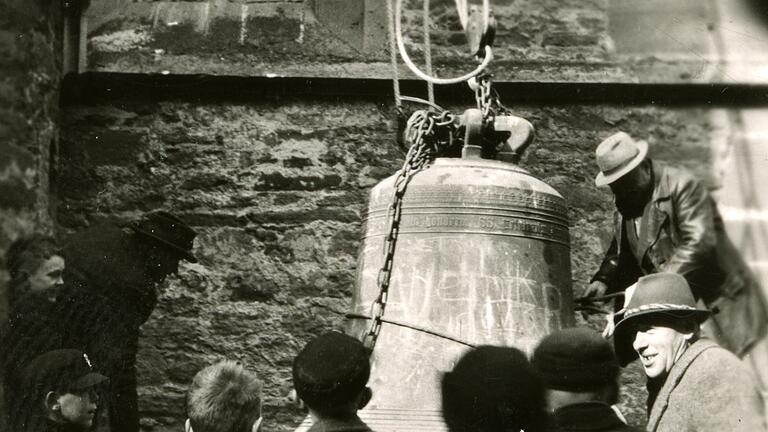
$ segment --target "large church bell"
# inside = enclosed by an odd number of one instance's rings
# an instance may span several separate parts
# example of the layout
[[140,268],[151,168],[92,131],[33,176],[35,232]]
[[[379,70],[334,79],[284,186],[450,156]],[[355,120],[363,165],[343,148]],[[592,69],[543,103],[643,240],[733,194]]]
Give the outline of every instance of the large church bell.
[[[380,182],[370,192],[361,248],[349,331],[354,335],[368,337],[372,318],[379,314],[382,277],[390,277],[385,307],[372,355],[372,374],[369,383],[375,396],[360,415],[374,430],[443,430],[440,408],[440,378],[469,346],[488,344],[514,346],[529,352],[542,337],[552,331],[574,325],[568,224],[565,201],[557,191],[512,161],[519,160],[520,150],[530,142],[530,123],[512,115],[499,116],[490,126],[483,120],[481,110],[471,108],[454,121],[465,135],[460,157],[437,157],[429,166],[412,175],[402,193],[396,216],[391,208],[402,177],[400,172]],[[499,133],[495,128],[515,129],[498,148],[488,149],[488,134]],[[388,243],[394,216],[399,218],[394,249]],[[391,249],[390,264],[386,264],[387,249]]]

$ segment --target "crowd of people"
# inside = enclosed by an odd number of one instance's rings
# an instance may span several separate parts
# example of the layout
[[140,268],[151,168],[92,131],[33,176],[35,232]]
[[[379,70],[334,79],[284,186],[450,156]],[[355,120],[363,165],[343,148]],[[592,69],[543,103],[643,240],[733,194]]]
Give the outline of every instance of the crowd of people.
[[[443,419],[449,432],[488,431],[637,431],[644,427],[628,425],[618,408],[621,368],[639,359],[647,379],[647,431],[766,431],[765,401],[766,307],[759,285],[728,240],[716,208],[703,185],[688,172],[648,159],[646,143],[619,132],[597,146],[598,186],[609,186],[616,200],[615,237],[585,295],[595,300],[620,292],[603,334],[588,328],[564,328],[543,338],[530,356],[514,347],[481,345],[467,350],[440,380]],[[196,232],[169,212],[152,212],[124,227],[103,224],[78,233],[60,249],[52,238],[36,236],[16,241],[8,251],[10,318],[0,332],[2,377],[10,431],[93,431],[103,409],[113,431],[137,432],[139,428],[136,386],[136,358],[140,326],[148,319],[157,301],[157,285],[177,270],[180,260],[197,261],[191,251]],[[371,431],[358,414],[372,398],[370,352],[357,338],[336,331],[316,336],[295,356],[292,371],[294,389],[313,419],[310,432]],[[187,395],[186,432],[258,432],[264,423],[261,380],[242,364],[225,360],[200,370],[192,379]]]

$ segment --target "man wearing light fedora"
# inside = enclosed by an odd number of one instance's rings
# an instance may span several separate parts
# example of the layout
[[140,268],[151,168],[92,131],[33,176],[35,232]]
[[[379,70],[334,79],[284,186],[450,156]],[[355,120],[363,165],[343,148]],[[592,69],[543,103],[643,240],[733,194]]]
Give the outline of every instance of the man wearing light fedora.
[[751,362],[765,389],[768,385],[768,345],[765,338],[768,321],[765,302],[757,281],[727,236],[720,216],[714,203],[703,184],[687,171],[647,158],[648,144],[644,141],[636,141],[626,133],[619,132],[603,141],[596,150],[596,158],[600,171],[595,180],[596,186],[609,186],[615,198],[614,237],[599,269],[592,279],[585,295],[595,296],[624,290],[641,276],[661,272],[676,273],[685,277],[695,298],[717,312],[706,325],[717,342],[740,357]]
[[67,266],[64,275],[64,302],[67,306],[69,346],[88,352],[110,378],[110,398],[106,400],[111,432],[138,432],[139,426],[136,384],[136,356],[141,325],[149,318],[158,300],[157,286],[170,274],[178,272],[179,260],[198,262],[191,252],[196,232],[177,217],[165,211],[155,211],[124,227],[108,224],[98,225],[73,235],[63,248]]
[[685,278],[677,274],[659,273],[639,278],[625,307],[618,313],[614,336],[614,348],[620,363],[624,366],[639,357],[648,380],[648,431],[668,432],[677,431],[766,431],[763,400],[753,376],[747,366],[734,355],[713,342],[700,337],[700,324],[710,316],[710,310],[698,307]]

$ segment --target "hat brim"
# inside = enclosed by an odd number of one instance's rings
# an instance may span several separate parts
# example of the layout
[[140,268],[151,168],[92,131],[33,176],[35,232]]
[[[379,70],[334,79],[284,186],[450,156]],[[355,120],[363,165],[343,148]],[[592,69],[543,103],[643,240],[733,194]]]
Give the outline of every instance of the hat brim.
[[71,386],[74,389],[84,389],[89,388],[101,383],[105,382],[109,380],[109,378],[105,376],[95,372],[91,372],[77,379]]
[[603,172],[598,173],[595,179],[595,184],[599,187],[606,186],[616,181],[640,165],[647,155],[648,149],[648,143],[645,141],[638,141],[637,144],[639,150],[637,155],[624,167],[620,170],[612,173],[606,176]]
[[633,328],[631,322],[640,317],[652,314],[662,314],[671,315],[680,318],[684,318],[691,317],[696,319],[699,324],[703,323],[708,318],[711,316],[711,311],[702,309],[688,310],[666,310],[651,309],[637,312],[628,317],[623,317],[615,324],[613,338],[614,350],[621,366],[624,367],[639,357],[633,346],[634,335],[632,333]]
[[191,263],[197,263],[198,259],[189,251],[179,247],[176,245],[156,236],[149,232],[141,229],[135,226],[130,226],[131,229],[138,234],[145,236],[167,248],[180,257]]

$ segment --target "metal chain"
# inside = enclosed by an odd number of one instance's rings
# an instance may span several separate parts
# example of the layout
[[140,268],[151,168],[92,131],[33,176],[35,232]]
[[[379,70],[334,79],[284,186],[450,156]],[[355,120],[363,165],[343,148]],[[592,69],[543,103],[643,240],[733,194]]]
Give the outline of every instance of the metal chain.
[[395,179],[392,202],[389,206],[387,211],[388,225],[383,247],[384,262],[378,273],[377,280],[379,292],[372,304],[370,312],[371,322],[369,327],[363,338],[364,345],[372,352],[382,327],[384,314],[387,303],[395,253],[396,244],[399,234],[402,211],[402,201],[408,184],[414,175],[430,165],[440,145],[435,138],[435,126],[444,127],[453,122],[453,117],[449,112],[445,111],[439,114],[431,111],[420,110],[413,113],[408,121],[405,132],[405,141],[411,144],[402,167],[398,172]]
[[500,103],[498,94],[492,87],[492,80],[490,74],[485,73],[480,75],[473,81],[469,83],[470,87],[475,93],[475,98],[477,103],[477,107],[482,113],[483,119],[487,120],[496,115],[508,112],[510,111]]

